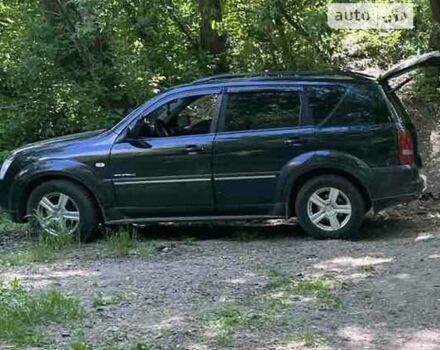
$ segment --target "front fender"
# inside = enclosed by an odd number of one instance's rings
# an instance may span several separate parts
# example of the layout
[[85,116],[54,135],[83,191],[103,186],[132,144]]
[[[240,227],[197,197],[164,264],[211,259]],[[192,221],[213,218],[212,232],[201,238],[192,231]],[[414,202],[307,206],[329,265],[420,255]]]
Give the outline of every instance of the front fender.
[[277,198],[277,202],[289,203],[293,189],[298,180],[302,179],[309,174],[311,175],[317,171],[323,171],[327,170],[331,172],[337,171],[349,174],[355,178],[363,184],[368,193],[370,193],[371,181],[371,169],[366,163],[350,154],[343,152],[332,150],[321,150],[312,152],[305,153],[298,156],[289,161],[283,168],[278,178],[276,194]]
[[75,182],[77,182],[86,187],[95,197],[103,213],[104,213],[104,208],[114,206],[115,200],[114,191],[110,180],[106,180],[104,173],[100,173],[100,169],[93,169],[88,165],[81,162],[69,159],[47,159],[31,163],[23,168],[15,177],[11,187],[9,202],[9,207],[14,209],[20,214],[20,206],[26,199],[33,186],[47,179],[56,178],[61,178],[70,179]]

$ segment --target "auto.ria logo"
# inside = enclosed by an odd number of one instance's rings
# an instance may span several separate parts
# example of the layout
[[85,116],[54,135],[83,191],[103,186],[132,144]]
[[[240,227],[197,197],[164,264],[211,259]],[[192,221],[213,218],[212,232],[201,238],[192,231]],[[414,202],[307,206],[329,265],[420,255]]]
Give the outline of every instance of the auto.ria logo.
[[384,29],[388,30],[411,29],[414,27],[414,11],[413,4],[401,3],[392,3],[388,4],[382,3],[332,3],[327,6],[328,24],[332,29]]

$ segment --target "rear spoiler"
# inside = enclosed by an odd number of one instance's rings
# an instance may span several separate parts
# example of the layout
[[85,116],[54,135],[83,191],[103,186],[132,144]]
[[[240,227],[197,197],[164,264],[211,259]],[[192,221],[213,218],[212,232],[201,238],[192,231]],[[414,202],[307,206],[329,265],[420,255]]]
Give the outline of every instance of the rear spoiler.
[[[440,51],[434,51],[421,55],[415,56],[406,60],[394,66],[380,76],[379,75],[378,81],[381,83],[385,83],[392,79],[402,75],[416,69],[426,67],[440,67]],[[411,79],[407,79],[404,83],[393,89],[394,90],[401,87]]]

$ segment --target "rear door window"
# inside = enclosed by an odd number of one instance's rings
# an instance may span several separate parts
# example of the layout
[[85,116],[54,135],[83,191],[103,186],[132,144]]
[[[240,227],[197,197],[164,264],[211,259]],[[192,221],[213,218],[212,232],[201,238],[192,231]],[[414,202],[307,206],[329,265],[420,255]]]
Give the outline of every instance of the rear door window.
[[297,127],[300,121],[301,107],[300,95],[298,91],[258,91],[254,92],[249,92],[229,93],[225,111],[225,119],[224,131],[236,131],[266,129],[293,127]]
[[307,88],[307,94],[310,111],[316,125],[335,126],[349,126],[371,124],[381,124],[390,122],[390,114],[384,98],[377,87],[372,88],[370,85],[353,85],[348,87],[334,86],[311,87]]

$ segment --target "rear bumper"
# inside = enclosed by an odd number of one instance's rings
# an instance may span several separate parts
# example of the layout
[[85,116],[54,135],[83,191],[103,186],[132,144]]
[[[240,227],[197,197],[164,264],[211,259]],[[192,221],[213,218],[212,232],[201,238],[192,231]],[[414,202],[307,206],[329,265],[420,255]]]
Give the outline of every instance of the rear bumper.
[[405,166],[397,166],[382,168],[378,168],[374,169],[371,185],[371,195],[373,210],[376,212],[388,207],[403,203],[409,202],[418,199],[427,187],[427,180],[425,176],[421,175],[417,166],[413,165],[407,165]]

